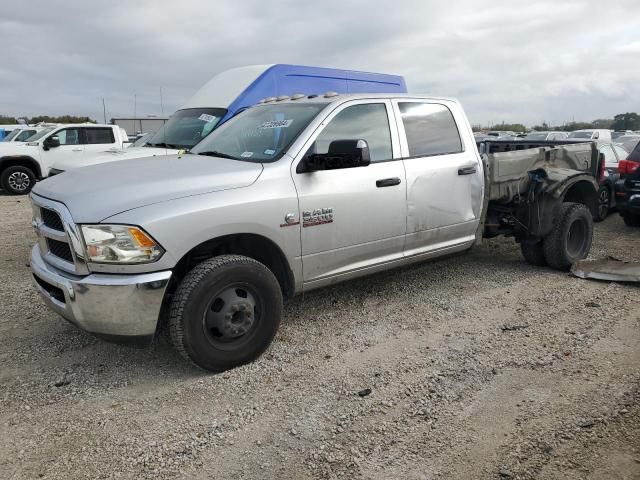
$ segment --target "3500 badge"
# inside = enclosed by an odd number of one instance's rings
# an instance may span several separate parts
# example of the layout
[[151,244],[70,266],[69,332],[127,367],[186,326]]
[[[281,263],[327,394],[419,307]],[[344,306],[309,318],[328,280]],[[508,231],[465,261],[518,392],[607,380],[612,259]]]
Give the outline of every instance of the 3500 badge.
[[302,226],[304,227],[308,227],[325,224],[333,222],[333,210],[332,206],[327,208],[323,208],[315,209],[312,211],[303,211],[302,214],[303,219]]

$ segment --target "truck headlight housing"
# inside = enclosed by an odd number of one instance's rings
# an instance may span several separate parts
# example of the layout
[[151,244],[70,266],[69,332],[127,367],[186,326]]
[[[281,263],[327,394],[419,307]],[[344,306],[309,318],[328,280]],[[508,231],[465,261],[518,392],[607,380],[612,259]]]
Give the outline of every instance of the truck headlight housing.
[[99,224],[95,225],[80,225],[86,248],[87,261],[98,263],[132,264],[149,263],[153,262],[160,258],[164,252],[161,246],[139,227],[126,225],[110,225]]

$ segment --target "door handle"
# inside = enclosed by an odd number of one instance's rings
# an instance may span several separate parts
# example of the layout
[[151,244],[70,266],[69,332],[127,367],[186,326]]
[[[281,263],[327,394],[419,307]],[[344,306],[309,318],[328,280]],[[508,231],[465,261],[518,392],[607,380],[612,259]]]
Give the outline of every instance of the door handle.
[[73,148],[72,151],[76,152],[80,152],[84,150],[81,148]]
[[458,175],[470,175],[476,173],[476,171],[477,171],[475,166],[465,166],[467,167],[462,167],[458,169]]
[[376,181],[376,185],[379,189],[380,188],[398,185],[401,183],[401,179],[397,177],[392,177],[394,178],[381,179]]

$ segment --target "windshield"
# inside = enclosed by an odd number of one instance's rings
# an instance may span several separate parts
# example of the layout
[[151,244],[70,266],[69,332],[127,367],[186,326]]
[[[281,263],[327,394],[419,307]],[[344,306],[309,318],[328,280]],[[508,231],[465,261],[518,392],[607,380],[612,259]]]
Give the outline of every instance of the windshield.
[[44,129],[32,136],[27,139],[26,141],[31,142],[36,141],[40,139],[58,127],[50,127]]
[[252,108],[231,119],[222,125],[193,149],[191,153],[224,157],[257,163],[266,162],[272,162],[280,158],[302,131],[311,121],[326,105],[325,103],[313,103],[301,104],[288,103],[284,104],[269,104]]
[[580,132],[581,131],[575,131],[577,132],[573,132],[569,133],[568,138],[585,138],[590,139],[592,136],[592,132],[588,131],[584,131]]
[[7,136],[4,137],[3,141],[8,142],[10,141],[17,136],[24,130],[21,129],[14,129],[14,130],[10,132]]
[[546,140],[548,135],[547,133],[532,133],[534,134],[529,134],[524,137],[525,140]]
[[194,108],[179,110],[174,113],[164,126],[159,129],[153,136],[149,138],[145,146],[152,147],[179,149],[189,149],[195,145],[208,135],[214,128],[218,122],[226,113],[226,109],[216,108]]

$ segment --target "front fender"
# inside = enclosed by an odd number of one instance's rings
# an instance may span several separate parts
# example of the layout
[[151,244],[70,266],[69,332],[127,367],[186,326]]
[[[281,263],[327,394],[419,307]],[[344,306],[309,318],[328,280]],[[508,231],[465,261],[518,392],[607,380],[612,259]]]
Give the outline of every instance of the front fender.
[[0,158],[0,171],[1,171],[8,166],[15,165],[23,165],[31,168],[39,179],[42,178],[42,173],[39,162],[31,156],[25,155],[6,155]]

